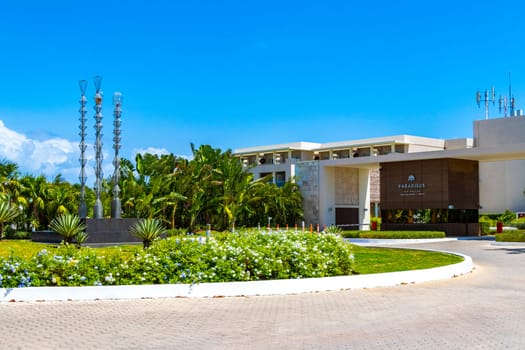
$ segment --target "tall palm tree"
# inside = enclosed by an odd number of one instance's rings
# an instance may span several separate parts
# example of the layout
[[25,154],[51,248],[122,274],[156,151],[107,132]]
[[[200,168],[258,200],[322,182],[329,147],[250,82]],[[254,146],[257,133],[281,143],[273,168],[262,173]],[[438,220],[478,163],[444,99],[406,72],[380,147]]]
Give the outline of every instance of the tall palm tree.
[[27,201],[27,206],[29,210],[29,223],[36,229],[40,228],[45,220],[45,208],[46,200],[48,197],[48,183],[45,177],[42,175],[36,177],[29,175],[27,175],[21,178],[21,182],[23,186],[23,195]]

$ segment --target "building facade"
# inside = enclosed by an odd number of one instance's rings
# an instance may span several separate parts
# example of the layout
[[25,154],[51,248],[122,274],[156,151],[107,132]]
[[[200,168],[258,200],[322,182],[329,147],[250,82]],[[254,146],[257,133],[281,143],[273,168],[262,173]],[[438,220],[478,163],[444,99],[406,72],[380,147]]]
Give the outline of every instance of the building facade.
[[[515,211],[525,211],[525,175],[525,116],[475,121],[473,127],[473,138],[447,140],[404,135],[339,142],[323,143],[302,142],[237,149],[233,152],[250,170],[256,179],[271,174],[274,182],[279,186],[290,178],[297,182],[303,195],[304,216],[306,224],[332,225],[368,229],[371,216],[382,216],[384,228],[400,228],[396,224],[411,225],[413,229],[421,220],[421,215],[428,216],[426,220],[449,233],[465,234],[475,234],[478,229],[476,225],[479,213],[503,212],[506,208]],[[446,223],[459,225],[442,226]]]

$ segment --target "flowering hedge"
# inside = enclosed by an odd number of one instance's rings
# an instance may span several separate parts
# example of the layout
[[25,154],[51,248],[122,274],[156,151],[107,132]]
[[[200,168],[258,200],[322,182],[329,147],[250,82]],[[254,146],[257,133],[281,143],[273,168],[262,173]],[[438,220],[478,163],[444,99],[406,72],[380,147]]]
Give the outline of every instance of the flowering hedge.
[[233,234],[218,234],[207,240],[202,237],[175,237],[157,241],[150,247],[131,256],[120,254],[97,256],[96,249],[88,248],[77,249],[71,246],[63,246],[41,251],[31,259],[27,260],[14,256],[7,258],[0,258],[0,288],[34,286],[70,286],[148,284],[217,282],[318,277],[352,274],[353,261],[352,248],[338,236],[330,234],[290,233],[274,233],[242,232]]

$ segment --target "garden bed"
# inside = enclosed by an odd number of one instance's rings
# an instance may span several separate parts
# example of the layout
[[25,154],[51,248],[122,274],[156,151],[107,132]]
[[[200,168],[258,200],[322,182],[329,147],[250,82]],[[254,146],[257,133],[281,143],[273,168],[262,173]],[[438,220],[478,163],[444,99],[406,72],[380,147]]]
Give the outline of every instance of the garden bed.
[[144,250],[137,246],[124,246],[97,248],[77,248],[73,246],[52,246],[23,241],[0,241],[0,288],[35,286],[84,286],[158,284],[195,284],[211,282],[254,281],[323,277],[398,271],[408,269],[421,269],[458,263],[458,256],[431,252],[358,247],[344,242],[340,236],[334,234],[242,232],[232,234],[217,233],[210,238],[190,236],[174,237],[157,241],[149,248]]

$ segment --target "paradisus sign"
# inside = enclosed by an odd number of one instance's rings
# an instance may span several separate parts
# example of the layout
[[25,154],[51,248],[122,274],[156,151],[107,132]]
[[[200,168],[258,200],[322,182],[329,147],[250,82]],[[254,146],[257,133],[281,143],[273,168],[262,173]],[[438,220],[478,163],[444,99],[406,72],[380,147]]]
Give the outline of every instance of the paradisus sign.
[[424,189],[426,188],[426,184],[424,183],[420,183],[416,182],[416,177],[414,174],[410,174],[407,178],[407,182],[405,183],[400,183],[398,184],[398,188],[400,191],[400,196],[420,195],[424,195]]

